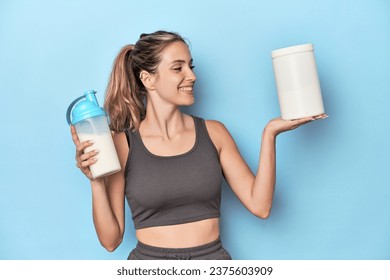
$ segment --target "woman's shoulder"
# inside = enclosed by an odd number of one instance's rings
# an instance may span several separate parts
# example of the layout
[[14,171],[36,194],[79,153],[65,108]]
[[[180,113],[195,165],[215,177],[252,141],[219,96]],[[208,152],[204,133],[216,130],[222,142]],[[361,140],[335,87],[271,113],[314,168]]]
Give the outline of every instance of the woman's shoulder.
[[208,133],[212,141],[216,147],[219,152],[220,150],[226,141],[226,140],[231,138],[231,136],[228,130],[224,124],[220,121],[218,120],[210,119],[204,121]]
[[205,119],[202,117],[197,116],[193,115],[192,116],[199,119],[200,119],[204,122],[207,127],[207,130],[223,130],[227,130],[224,124],[220,121],[212,119]]
[[227,130],[226,126],[220,121],[218,120],[205,120],[205,123],[208,130],[215,131],[221,133],[221,132],[228,131]]

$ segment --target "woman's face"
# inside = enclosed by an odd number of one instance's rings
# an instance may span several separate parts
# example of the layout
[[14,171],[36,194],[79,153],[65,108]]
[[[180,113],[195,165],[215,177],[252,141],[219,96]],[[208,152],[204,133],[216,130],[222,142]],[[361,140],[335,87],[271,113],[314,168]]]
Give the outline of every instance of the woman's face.
[[161,56],[161,61],[157,69],[155,84],[155,90],[161,99],[166,102],[179,106],[184,105],[192,105],[194,102],[194,95],[193,88],[196,77],[193,71],[192,59],[188,48],[186,44],[182,42],[174,42],[165,48]]

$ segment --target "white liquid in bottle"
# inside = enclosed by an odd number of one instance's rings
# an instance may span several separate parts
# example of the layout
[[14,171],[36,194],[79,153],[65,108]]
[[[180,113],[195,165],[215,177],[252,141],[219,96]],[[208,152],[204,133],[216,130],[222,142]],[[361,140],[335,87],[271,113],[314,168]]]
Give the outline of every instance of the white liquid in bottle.
[[82,142],[91,140],[95,143],[93,145],[85,149],[85,153],[97,149],[99,150],[99,153],[95,156],[97,160],[94,164],[90,166],[93,178],[98,178],[102,176],[106,176],[113,173],[120,171],[121,167],[117,156],[114,144],[112,138],[111,132],[105,132],[107,133],[95,134],[84,134],[82,133],[78,134],[79,140]]

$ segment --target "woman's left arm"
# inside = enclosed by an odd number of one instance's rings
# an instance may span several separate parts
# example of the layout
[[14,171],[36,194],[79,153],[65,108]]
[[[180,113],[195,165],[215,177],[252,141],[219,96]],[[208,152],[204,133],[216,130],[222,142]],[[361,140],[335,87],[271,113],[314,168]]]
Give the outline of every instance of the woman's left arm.
[[276,176],[276,137],[281,133],[298,127],[313,120],[328,117],[325,115],[321,115],[314,118],[312,117],[291,121],[286,121],[279,118],[274,119],[269,122],[264,129],[262,135],[259,164],[256,175],[254,175],[240,153],[237,146],[229,132],[222,123],[215,121],[207,121],[206,123],[210,136],[218,151],[223,172],[225,179],[239,199],[248,210],[255,215],[264,219],[268,218],[271,210],[275,186]]

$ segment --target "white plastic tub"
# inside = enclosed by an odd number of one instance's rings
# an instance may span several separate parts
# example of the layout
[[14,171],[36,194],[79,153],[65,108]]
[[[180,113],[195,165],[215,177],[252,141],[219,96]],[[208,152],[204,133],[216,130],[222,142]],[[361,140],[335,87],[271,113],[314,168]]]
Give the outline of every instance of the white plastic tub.
[[275,50],[271,53],[277,90],[281,114],[282,119],[289,120],[319,115],[324,113],[324,109],[321,91],[316,64],[312,44],[304,44]]

